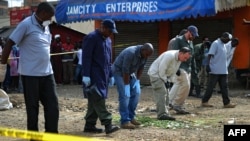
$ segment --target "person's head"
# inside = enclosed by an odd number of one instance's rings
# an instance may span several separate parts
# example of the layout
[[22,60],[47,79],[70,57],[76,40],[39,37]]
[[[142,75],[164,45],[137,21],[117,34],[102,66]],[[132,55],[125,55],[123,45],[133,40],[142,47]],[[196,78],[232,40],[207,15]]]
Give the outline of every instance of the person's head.
[[210,41],[206,41],[203,43],[204,47],[205,48],[210,49],[211,43]]
[[147,58],[153,54],[154,49],[152,44],[150,43],[146,43],[142,46],[141,51],[141,57],[143,58]]
[[60,34],[56,34],[54,37],[54,38],[56,42],[60,42],[61,40]]
[[205,35],[202,39],[203,43],[206,43],[204,42],[209,41],[209,38],[206,36]]
[[191,50],[187,47],[183,47],[179,50],[178,59],[179,61],[184,62],[188,60],[191,56]]
[[232,36],[230,33],[226,32],[225,32],[221,35],[220,40],[225,44],[227,43],[231,40]]
[[112,34],[114,33],[118,33],[117,29],[116,31],[116,26],[114,21],[110,19],[106,19],[102,21],[100,30],[104,37],[108,37]]
[[198,28],[196,26],[192,25],[190,25],[189,27],[188,25],[187,32],[184,34],[187,36],[185,36],[187,40],[193,41],[191,40],[193,40],[200,35],[198,33]]
[[179,34],[179,36],[180,36],[184,35],[187,31],[187,29],[182,29]]
[[231,45],[232,47],[236,47],[239,43],[239,39],[237,38],[233,38],[231,41]]
[[37,10],[35,15],[39,23],[43,25],[43,26],[47,26],[49,23],[50,25],[51,19],[53,16],[55,12],[55,9],[53,5],[47,2],[42,2],[38,5]]

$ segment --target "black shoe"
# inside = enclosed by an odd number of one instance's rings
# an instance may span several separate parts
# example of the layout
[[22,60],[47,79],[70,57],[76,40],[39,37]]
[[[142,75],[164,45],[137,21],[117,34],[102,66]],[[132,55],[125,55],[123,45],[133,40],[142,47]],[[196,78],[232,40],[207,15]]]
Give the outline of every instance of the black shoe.
[[185,115],[185,114],[189,114],[191,113],[183,109],[179,108],[174,108],[174,109],[176,112],[176,114],[180,114]]
[[163,115],[159,117],[158,120],[177,120],[175,118],[168,115]]
[[84,131],[82,132],[89,133],[102,133],[103,131],[103,129],[97,128],[94,126],[85,126]]
[[117,126],[110,124],[109,125],[105,125],[105,130],[106,134],[109,134],[119,130],[120,128]]

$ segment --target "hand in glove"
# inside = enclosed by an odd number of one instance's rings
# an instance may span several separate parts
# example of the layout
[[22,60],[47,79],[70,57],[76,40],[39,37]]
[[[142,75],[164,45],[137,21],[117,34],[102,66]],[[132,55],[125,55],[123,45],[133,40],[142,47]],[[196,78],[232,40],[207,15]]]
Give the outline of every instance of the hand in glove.
[[177,76],[180,76],[181,72],[179,68],[176,73]]
[[138,95],[139,94],[141,93],[140,84],[140,80],[136,80],[133,86],[133,89],[135,89],[135,91]]
[[125,96],[130,97],[130,85],[128,84],[124,86],[125,92]]
[[114,81],[115,83],[114,77],[110,77],[109,80],[109,85],[110,87],[114,86]]
[[167,90],[168,89],[171,87],[170,84],[171,86],[170,82],[166,81],[168,82],[165,82],[165,86]]
[[83,84],[84,83],[87,88],[91,83],[90,77],[83,76],[82,79]]

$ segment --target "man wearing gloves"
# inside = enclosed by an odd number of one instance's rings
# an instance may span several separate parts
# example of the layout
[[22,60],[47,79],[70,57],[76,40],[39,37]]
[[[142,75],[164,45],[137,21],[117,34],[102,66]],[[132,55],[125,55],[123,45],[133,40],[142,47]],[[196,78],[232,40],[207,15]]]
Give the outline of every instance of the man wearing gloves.
[[140,125],[140,123],[139,122],[135,120],[135,112],[139,99],[141,91],[140,88],[140,77],[142,73],[147,60],[149,56],[153,55],[153,47],[151,43],[146,43],[143,45],[132,46],[123,50],[116,59],[112,66],[112,69],[117,88],[117,90],[119,94],[119,111],[121,118],[120,120],[121,124],[121,128],[126,129],[133,129]]
[[[188,47],[184,47],[179,50],[173,50],[167,51],[161,54],[151,65],[148,71],[148,73],[152,87],[153,91],[153,94],[155,98],[157,113],[157,119],[162,120],[175,120],[175,118],[170,116],[167,107],[169,104],[169,99],[168,97],[169,93],[167,89],[168,89],[166,84],[168,83],[169,79],[173,78],[173,77],[177,72],[181,63],[182,62],[186,61],[190,58],[191,54],[190,55],[190,50]],[[178,76],[174,78],[178,79]]]
[[108,95],[108,87],[110,82],[112,86],[114,83],[111,70],[112,56],[111,40],[109,36],[114,33],[118,33],[116,29],[115,21],[108,19],[102,21],[100,28],[90,33],[84,37],[82,47],[82,61],[83,75],[82,79],[83,85],[84,95],[88,100],[88,105],[87,112],[85,116],[86,124],[85,122],[84,132],[97,133],[102,133],[103,129],[96,128],[96,124],[98,117],[101,123],[101,124],[105,126],[105,130],[106,134],[108,134],[117,131],[119,127],[112,125],[112,117],[111,113],[107,111],[105,102]]

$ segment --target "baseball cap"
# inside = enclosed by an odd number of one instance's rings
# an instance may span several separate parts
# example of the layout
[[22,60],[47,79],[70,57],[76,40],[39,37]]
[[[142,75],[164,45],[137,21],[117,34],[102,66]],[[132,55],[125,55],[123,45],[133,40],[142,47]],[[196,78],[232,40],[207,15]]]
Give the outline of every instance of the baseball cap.
[[117,29],[116,31],[116,26],[114,21],[110,19],[106,19],[102,21],[102,23],[105,27],[109,28],[112,32],[113,33],[118,33]]
[[191,26],[188,26],[187,30],[191,32],[193,36],[198,37],[199,36],[197,27],[193,25],[189,25]]

